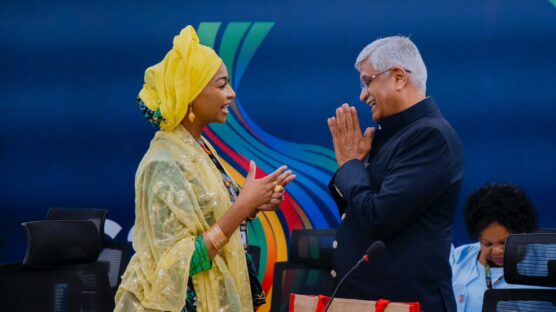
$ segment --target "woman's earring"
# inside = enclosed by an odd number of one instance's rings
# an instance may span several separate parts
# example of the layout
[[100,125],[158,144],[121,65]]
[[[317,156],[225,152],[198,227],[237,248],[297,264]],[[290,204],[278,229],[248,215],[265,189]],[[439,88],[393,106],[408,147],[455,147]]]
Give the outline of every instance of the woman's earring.
[[188,118],[190,122],[194,122],[195,116],[195,115],[192,110],[193,109],[191,109],[188,115]]

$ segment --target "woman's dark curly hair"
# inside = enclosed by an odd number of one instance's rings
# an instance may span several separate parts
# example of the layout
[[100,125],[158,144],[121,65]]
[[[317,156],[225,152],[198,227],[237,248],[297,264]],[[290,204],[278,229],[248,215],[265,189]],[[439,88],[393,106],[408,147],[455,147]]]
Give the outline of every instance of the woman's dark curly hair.
[[478,240],[482,231],[492,223],[496,222],[503,226],[511,233],[527,233],[536,231],[537,227],[537,216],[535,208],[527,196],[526,193],[513,186],[504,184],[492,183],[486,185],[470,195],[464,208],[464,217],[467,231],[470,237],[474,240]]

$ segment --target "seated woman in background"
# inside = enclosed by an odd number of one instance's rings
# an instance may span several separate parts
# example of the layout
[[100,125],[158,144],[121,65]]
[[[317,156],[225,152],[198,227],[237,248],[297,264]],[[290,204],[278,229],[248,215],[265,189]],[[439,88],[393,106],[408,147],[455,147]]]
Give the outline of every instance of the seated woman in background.
[[523,288],[528,286],[507,284],[503,276],[504,251],[506,238],[511,234],[535,232],[537,228],[537,217],[535,208],[524,192],[513,186],[502,184],[489,184],[470,195],[464,209],[464,215],[466,228],[470,237],[479,242],[471,244],[464,245],[452,250],[450,261],[452,268],[452,282],[458,311],[481,311],[484,293],[488,289],[493,288],[497,289],[504,288]]

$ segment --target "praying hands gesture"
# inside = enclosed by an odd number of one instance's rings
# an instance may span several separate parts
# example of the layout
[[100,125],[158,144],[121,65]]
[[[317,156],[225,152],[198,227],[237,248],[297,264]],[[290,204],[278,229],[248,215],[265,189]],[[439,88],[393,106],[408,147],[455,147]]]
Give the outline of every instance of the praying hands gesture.
[[334,117],[328,118],[327,122],[332,136],[334,149],[336,158],[339,168],[348,161],[354,159],[362,160],[371,152],[371,145],[376,129],[370,127],[366,129],[363,135],[361,131],[357,114],[355,107],[351,107],[347,104],[343,104],[342,106],[336,109],[336,116]]

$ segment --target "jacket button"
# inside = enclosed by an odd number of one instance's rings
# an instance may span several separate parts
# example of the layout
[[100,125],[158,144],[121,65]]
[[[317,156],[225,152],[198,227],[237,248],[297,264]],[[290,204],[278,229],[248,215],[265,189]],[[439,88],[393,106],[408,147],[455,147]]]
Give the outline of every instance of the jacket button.
[[344,220],[346,216],[346,213],[343,213],[341,217],[341,220]]
[[338,243],[335,239],[332,244],[332,248],[335,249],[337,248],[338,244]]
[[334,278],[336,277],[336,271],[335,270],[331,270],[330,273],[331,277]]

